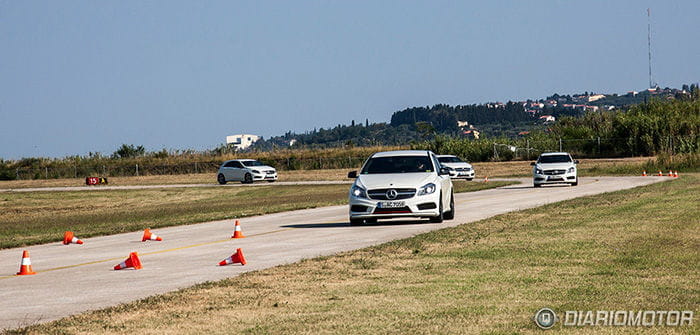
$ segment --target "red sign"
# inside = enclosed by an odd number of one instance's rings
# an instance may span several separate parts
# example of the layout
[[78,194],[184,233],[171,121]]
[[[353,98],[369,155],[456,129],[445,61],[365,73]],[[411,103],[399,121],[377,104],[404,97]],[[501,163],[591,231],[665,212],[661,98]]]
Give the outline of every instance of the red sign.
[[101,177],[86,177],[86,185],[93,185],[108,184],[107,178]]

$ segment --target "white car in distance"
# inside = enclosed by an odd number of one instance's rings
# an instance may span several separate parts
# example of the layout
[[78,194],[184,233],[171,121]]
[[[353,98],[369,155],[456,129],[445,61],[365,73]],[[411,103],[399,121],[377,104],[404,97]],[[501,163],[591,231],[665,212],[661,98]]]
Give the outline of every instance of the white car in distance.
[[453,155],[437,155],[438,160],[443,167],[447,167],[450,173],[451,178],[455,179],[462,178],[470,181],[475,178],[475,171],[472,165],[464,161],[458,157]]
[[568,152],[550,152],[548,153],[542,153],[536,162],[532,162],[533,170],[533,183],[534,187],[540,187],[545,184],[569,184],[572,186],[578,186],[577,170],[576,166],[579,162],[578,160],[574,160]]
[[375,153],[365,162],[358,175],[357,171],[351,171],[347,177],[355,179],[349,193],[349,216],[351,225],[358,225],[365,222],[374,224],[378,219],[401,218],[429,218],[431,222],[440,223],[445,219],[449,220],[454,218],[455,211],[452,181],[446,168],[442,168],[435,154],[429,151],[419,151],[392,151]]
[[252,183],[255,181],[260,181],[265,180],[269,182],[277,181],[278,177],[276,170],[272,167],[252,159],[237,159],[224,162],[220,167],[217,174],[217,180],[219,184],[225,184],[229,181],[239,181],[242,183]]

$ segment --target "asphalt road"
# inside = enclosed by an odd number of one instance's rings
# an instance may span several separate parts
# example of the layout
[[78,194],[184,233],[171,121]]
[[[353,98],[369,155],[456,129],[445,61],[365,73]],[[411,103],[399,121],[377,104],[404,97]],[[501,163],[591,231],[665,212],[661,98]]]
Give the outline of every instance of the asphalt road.
[[[337,206],[281,213],[241,219],[245,239],[230,239],[234,226],[232,220],[227,220],[159,229],[152,231],[165,239],[161,242],[141,242],[141,232],[84,239],[85,245],[64,245],[56,243],[0,251],[0,328],[12,328],[49,321],[82,312],[114,305],[190,286],[197,283],[235,276],[247,271],[262,269],[323,255],[361,248],[442,228],[472,222],[502,213],[535,207],[554,202],[649,184],[667,179],[648,177],[601,177],[597,178],[582,178],[578,187],[548,186],[537,189],[531,188],[531,180],[527,179],[525,184],[456,195],[456,219],[442,224],[432,224],[424,221],[394,221],[351,228],[347,222],[347,206]],[[125,260],[131,251],[139,252],[144,269],[113,271],[113,266]],[[30,250],[33,268],[38,274],[30,276],[13,276],[18,270],[23,249]],[[242,248],[248,262],[247,266],[233,265],[219,267],[218,262],[231,255],[237,248]]]

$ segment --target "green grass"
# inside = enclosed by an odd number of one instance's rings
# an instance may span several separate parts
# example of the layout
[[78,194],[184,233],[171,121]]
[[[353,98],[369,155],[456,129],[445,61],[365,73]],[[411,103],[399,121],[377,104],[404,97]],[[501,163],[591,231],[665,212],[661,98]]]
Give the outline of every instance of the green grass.
[[697,314],[700,301],[700,221],[698,217],[700,198],[700,175],[689,175],[675,180],[633,189],[571,200],[436,231],[359,250],[248,273],[226,280],[201,284],[190,288],[11,332],[16,333],[222,333],[265,334],[271,333],[418,334],[448,333],[453,334],[544,334],[532,322],[533,312],[545,306],[557,311],[574,310],[695,310],[694,326],[675,329],[662,327],[596,328],[557,327],[552,333],[698,334]]
[[[80,238],[136,231],[148,228],[155,228],[266,214],[291,210],[342,204],[346,204],[349,185],[327,185],[303,186],[271,185],[251,187],[174,188],[135,190],[114,190],[71,192],[18,192],[0,193],[0,248],[6,248],[60,241],[64,231],[71,230]],[[507,184],[506,182],[480,183],[457,181],[455,192],[467,192],[496,187]]]

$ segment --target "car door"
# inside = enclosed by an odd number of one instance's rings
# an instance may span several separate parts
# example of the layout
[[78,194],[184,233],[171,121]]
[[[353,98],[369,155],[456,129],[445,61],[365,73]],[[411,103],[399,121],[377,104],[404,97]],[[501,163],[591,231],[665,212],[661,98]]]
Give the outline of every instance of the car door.
[[224,164],[221,170],[221,172],[224,176],[227,181],[233,179],[233,168],[234,162],[230,161]]
[[233,161],[233,166],[231,170],[232,172],[232,180],[236,181],[240,181],[243,180],[244,171],[244,167],[242,163],[238,161]]

